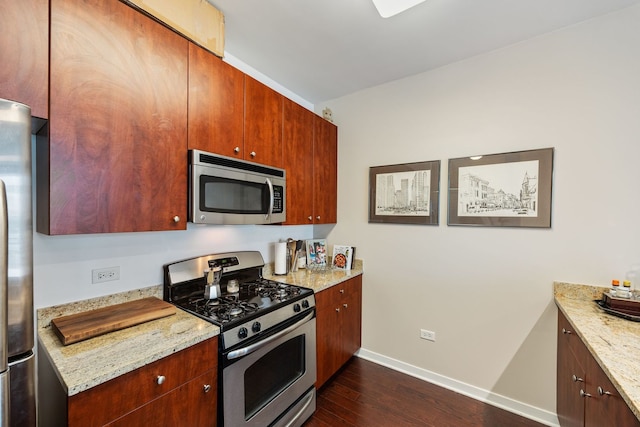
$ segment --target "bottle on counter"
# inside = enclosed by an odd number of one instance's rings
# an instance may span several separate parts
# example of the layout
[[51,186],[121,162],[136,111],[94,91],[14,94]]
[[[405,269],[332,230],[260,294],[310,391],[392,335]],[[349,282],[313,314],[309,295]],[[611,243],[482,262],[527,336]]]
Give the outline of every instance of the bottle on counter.
[[631,296],[631,283],[628,279],[623,281],[623,286],[617,291],[618,293],[617,297],[624,298],[630,298]]
[[614,296],[618,296],[618,292],[620,288],[618,280],[612,280],[610,292],[610,295],[616,297]]

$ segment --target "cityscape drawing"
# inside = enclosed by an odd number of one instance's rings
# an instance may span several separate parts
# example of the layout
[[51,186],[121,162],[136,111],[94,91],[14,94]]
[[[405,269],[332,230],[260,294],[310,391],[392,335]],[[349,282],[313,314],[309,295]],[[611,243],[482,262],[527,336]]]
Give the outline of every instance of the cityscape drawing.
[[430,194],[431,170],[414,171],[376,174],[376,188],[375,215],[401,216],[429,216],[430,208]]
[[532,161],[514,162],[464,167],[460,167],[458,173],[458,216],[513,217],[538,217],[538,182],[539,160]]

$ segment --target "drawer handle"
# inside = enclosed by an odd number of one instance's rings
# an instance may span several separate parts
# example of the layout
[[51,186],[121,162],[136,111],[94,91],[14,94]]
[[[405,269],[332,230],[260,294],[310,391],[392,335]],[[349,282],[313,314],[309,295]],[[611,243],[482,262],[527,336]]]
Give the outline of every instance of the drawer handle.
[[612,393],[608,391],[604,391],[604,389],[600,386],[598,386],[597,389],[597,391],[600,396],[607,395],[612,395]]
[[164,383],[166,378],[162,375],[158,375],[156,379],[157,384],[160,385]]
[[580,391],[580,396],[586,398],[592,397],[591,394],[587,393],[582,389]]
[[571,331],[564,328],[562,328],[562,333],[565,334],[572,334],[572,332]]
[[207,384],[206,383],[203,387],[203,389],[204,393],[208,393],[210,391],[211,387],[211,385]]
[[575,382],[582,382],[585,381],[581,378],[576,376],[577,375],[572,375],[572,380]]

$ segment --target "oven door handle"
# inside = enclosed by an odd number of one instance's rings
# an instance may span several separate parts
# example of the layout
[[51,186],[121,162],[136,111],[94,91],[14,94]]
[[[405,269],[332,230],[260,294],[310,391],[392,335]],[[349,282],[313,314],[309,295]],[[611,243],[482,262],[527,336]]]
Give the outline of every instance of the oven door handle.
[[227,360],[233,360],[244,356],[250,354],[267,345],[271,342],[283,336],[297,328],[308,321],[313,318],[314,314],[313,309],[309,314],[299,321],[294,324],[275,334],[262,341],[256,343],[240,349],[229,352],[227,356]]
[[269,189],[269,191],[270,199],[268,212],[265,216],[265,220],[268,220],[271,216],[273,212],[274,202],[274,194],[273,185],[270,179],[266,177],[266,183]]

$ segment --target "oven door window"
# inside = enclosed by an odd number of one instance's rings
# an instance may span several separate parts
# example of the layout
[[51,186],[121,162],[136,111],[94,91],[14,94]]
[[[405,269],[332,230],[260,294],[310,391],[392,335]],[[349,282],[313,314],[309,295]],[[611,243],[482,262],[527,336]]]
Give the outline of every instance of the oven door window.
[[269,186],[265,183],[259,183],[219,177],[207,176],[200,176],[200,210],[204,212],[209,212],[243,214],[267,214],[269,209],[270,199]]
[[245,421],[250,418],[304,374],[305,370],[305,335],[298,335],[275,348],[267,353],[249,367],[245,372],[244,379],[245,401]]

